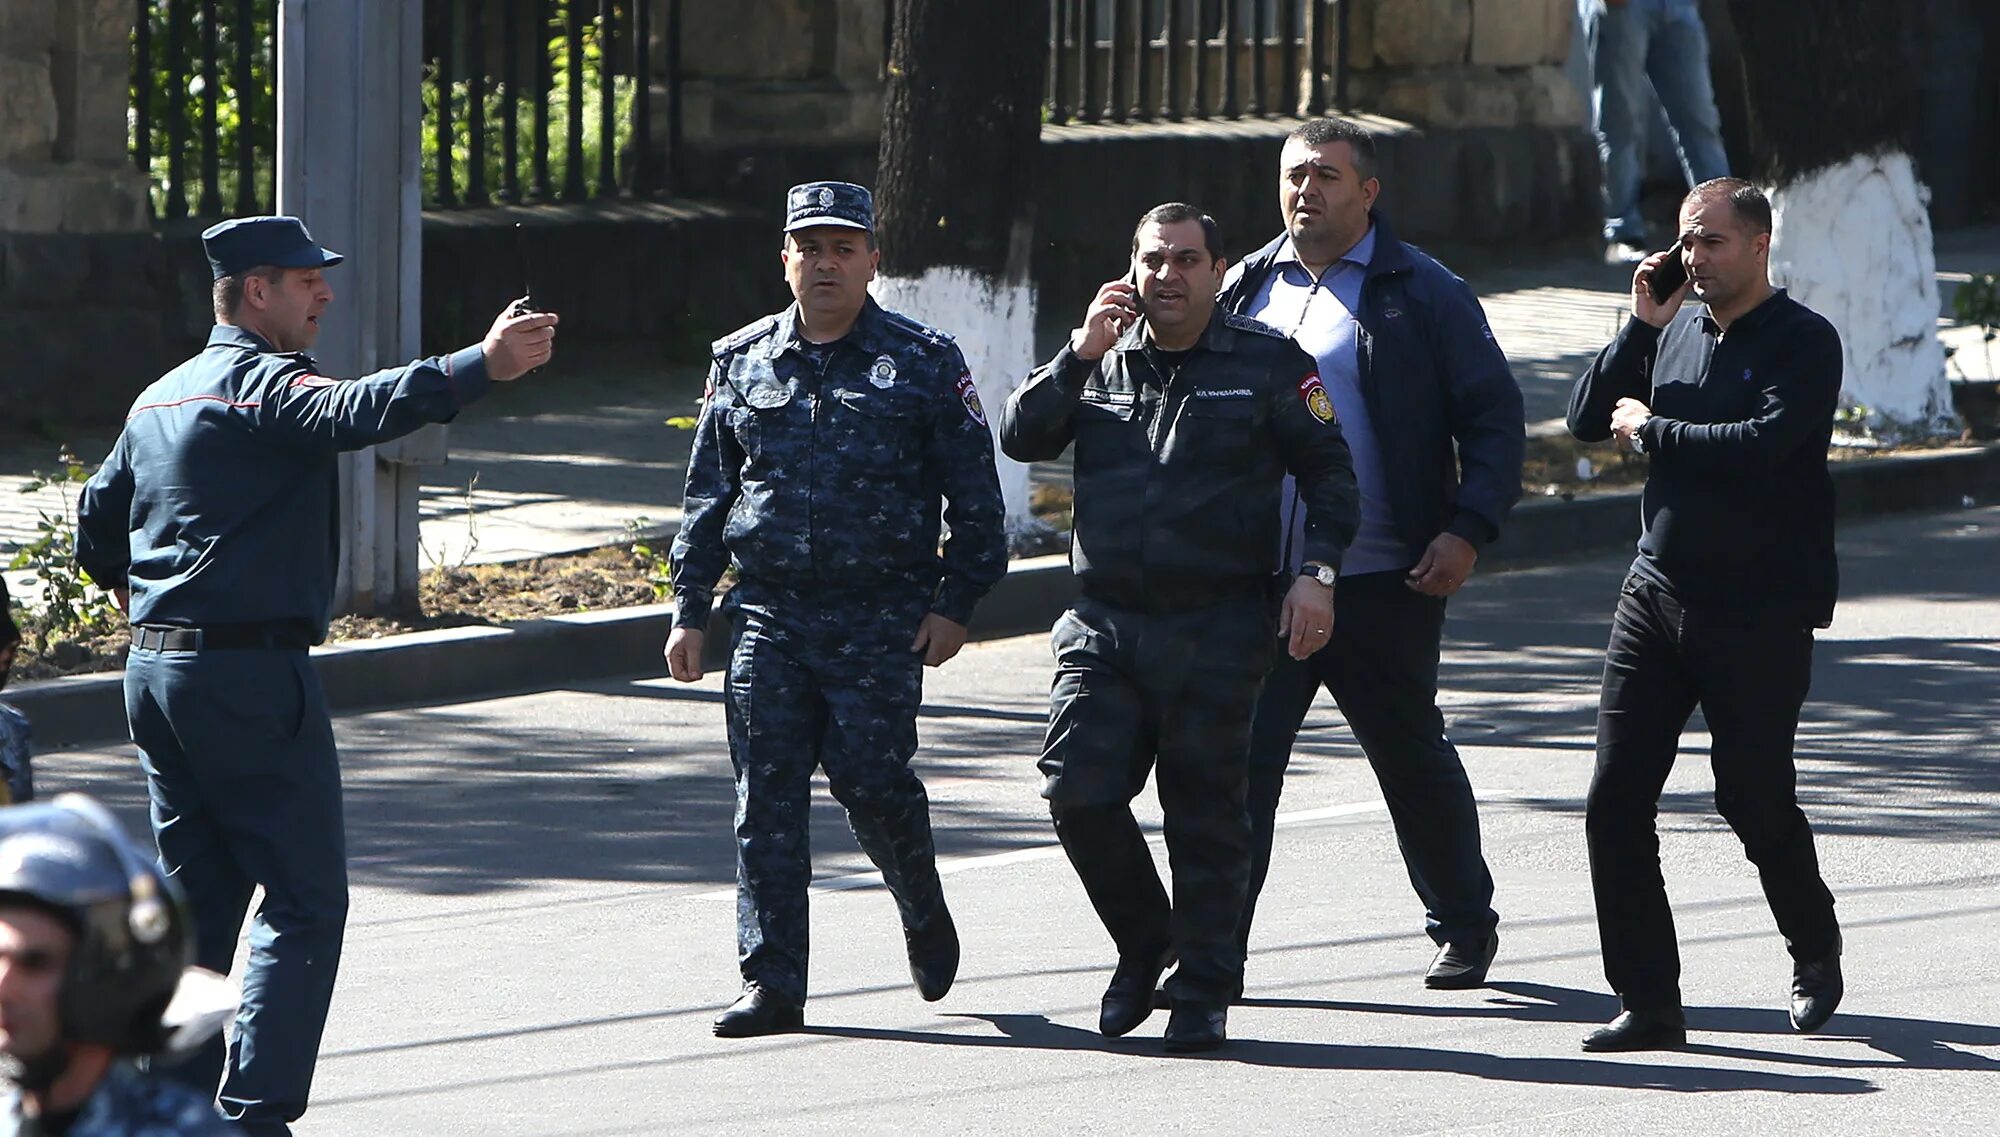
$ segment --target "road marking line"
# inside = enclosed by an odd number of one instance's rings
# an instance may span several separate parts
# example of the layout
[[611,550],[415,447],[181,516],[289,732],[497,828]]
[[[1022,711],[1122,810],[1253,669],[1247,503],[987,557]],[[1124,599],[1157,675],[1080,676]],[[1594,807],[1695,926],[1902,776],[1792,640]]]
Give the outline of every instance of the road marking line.
[[[1052,858],[1062,855],[1060,844],[1052,843],[999,853],[947,859],[938,864],[940,876],[976,869],[991,868]],[[1277,826],[1306,823],[1385,810],[1386,802],[1378,800],[1345,804],[1278,814],[1274,820]],[[883,880],[879,872],[873,870],[814,881],[810,888],[814,892],[836,892],[883,886]],[[694,894],[691,899],[703,901],[735,901],[737,894],[733,887]],[[1164,844],[1164,834],[1148,835],[1148,844],[1160,845]]]

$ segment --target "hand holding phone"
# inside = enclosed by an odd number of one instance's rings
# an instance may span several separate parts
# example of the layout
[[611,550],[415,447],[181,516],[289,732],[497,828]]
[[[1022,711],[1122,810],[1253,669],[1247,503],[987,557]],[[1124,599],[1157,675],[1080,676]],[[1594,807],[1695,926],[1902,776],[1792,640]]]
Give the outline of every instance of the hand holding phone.
[[1126,278],[1104,283],[1094,297],[1082,324],[1072,331],[1070,339],[1071,350],[1084,361],[1094,361],[1102,357],[1143,313],[1142,303],[1137,293],[1135,274],[1129,274]]
[[1665,251],[1666,257],[1653,268],[1649,280],[1651,294],[1655,303],[1665,305],[1688,280],[1688,274],[1680,247],[1676,245]]
[[1678,311],[1686,295],[1688,275],[1679,248],[1649,254],[1634,270],[1632,286],[1632,310],[1635,317],[1656,327],[1665,328]]
[[1128,271],[1126,282],[1131,286],[1132,290],[1130,297],[1131,306],[1136,316],[1143,318],[1145,314],[1144,302],[1140,292],[1139,270],[1135,267]]

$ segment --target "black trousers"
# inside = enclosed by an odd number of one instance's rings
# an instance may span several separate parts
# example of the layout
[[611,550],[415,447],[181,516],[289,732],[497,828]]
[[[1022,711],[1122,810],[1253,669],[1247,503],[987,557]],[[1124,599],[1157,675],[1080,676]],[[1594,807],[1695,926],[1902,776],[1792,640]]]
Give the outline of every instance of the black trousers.
[[[1058,667],[1052,686],[1050,723],[1040,766],[1057,836],[1122,957],[1155,958],[1171,945],[1180,959],[1168,991],[1182,1001],[1221,1005],[1240,988],[1243,956],[1232,935],[1242,909],[1250,862],[1250,822],[1244,805],[1251,712],[1276,647],[1273,607],[1261,598],[1160,615],[1115,608],[1086,596],[1060,618],[1051,637]],[[1170,903],[1130,804],[1155,769],[1174,888]]]
[[1335,619],[1330,643],[1303,662],[1282,653],[1261,694],[1253,725],[1249,774],[1249,803],[1254,835],[1252,876],[1237,935],[1246,952],[1256,900],[1267,875],[1283,779],[1298,731],[1321,685],[1332,694],[1368,760],[1385,797],[1411,883],[1425,906],[1427,931],[1435,941],[1479,941],[1492,934],[1498,919],[1491,905],[1495,885],[1483,857],[1475,797],[1457,750],[1446,736],[1436,697],[1445,600],[1408,589],[1403,571],[1393,571],[1342,578],[1335,592]]
[[1675,759],[1681,733],[1696,706],[1701,706],[1710,731],[1716,805],[1757,868],[1765,896],[1794,959],[1813,960],[1831,952],[1839,939],[1833,897],[1821,877],[1810,827],[1795,798],[1794,742],[1799,715],[1810,685],[1813,638],[1810,628],[1757,621],[1686,606],[1667,587],[1635,573],[1622,586],[1606,656],[1598,723],[1596,765],[1588,796],[1586,828],[1593,888],[1607,980],[1629,1010],[1678,1010],[1680,964],[1672,916],[1661,872],[1656,821],[1658,800]]

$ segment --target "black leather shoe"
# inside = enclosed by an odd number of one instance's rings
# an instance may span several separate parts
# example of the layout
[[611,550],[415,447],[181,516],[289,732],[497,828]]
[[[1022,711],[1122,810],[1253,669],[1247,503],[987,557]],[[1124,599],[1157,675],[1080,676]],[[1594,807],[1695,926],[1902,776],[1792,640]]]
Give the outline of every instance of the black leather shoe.
[[1498,936],[1496,932],[1479,941],[1448,941],[1440,947],[1424,978],[1426,988],[1453,990],[1477,988],[1484,985],[1491,964],[1497,952]]
[[1226,1043],[1227,1007],[1198,1004],[1178,1001],[1171,1012],[1164,1036],[1164,1049],[1171,1053],[1189,1053],[1213,1050]]
[[934,1002],[944,997],[952,987],[960,961],[960,944],[950,912],[940,903],[933,915],[916,927],[904,929],[910,973],[921,996],[925,1001]]
[[1687,1038],[1684,1017],[1677,1013],[1669,1014],[1626,1010],[1604,1027],[1585,1035],[1581,1044],[1583,1050],[1589,1052],[1623,1052],[1672,1049],[1686,1044]]
[[1822,1028],[1832,1016],[1844,993],[1844,982],[1840,965],[1841,947],[1837,944],[1832,952],[1816,961],[1795,963],[1790,1002],[1790,1016],[1793,1027],[1800,1033],[1813,1033]]
[[714,1020],[713,1032],[716,1037],[740,1038],[801,1031],[803,1025],[803,1006],[774,994],[759,984],[754,983],[747,986],[742,995],[726,1010]]
[[1120,1037],[1130,1032],[1148,1018],[1156,1006],[1156,990],[1160,977],[1174,960],[1175,952],[1170,947],[1153,956],[1122,957],[1102,998],[1100,1016],[1100,1032],[1107,1037]]

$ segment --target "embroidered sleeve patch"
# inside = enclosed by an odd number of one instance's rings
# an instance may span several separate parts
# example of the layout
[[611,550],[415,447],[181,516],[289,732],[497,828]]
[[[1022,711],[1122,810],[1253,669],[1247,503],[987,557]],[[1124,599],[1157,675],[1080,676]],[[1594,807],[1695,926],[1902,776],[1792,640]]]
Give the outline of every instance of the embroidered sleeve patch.
[[957,381],[957,392],[969,415],[973,420],[983,427],[988,425],[974,382],[969,372],[965,372]]
[[1299,391],[1308,411],[1320,422],[1331,425],[1337,418],[1329,397],[1317,372],[1308,374],[1299,384]]
[[304,373],[293,379],[290,386],[296,388],[318,389],[338,385],[342,380],[311,373]]

